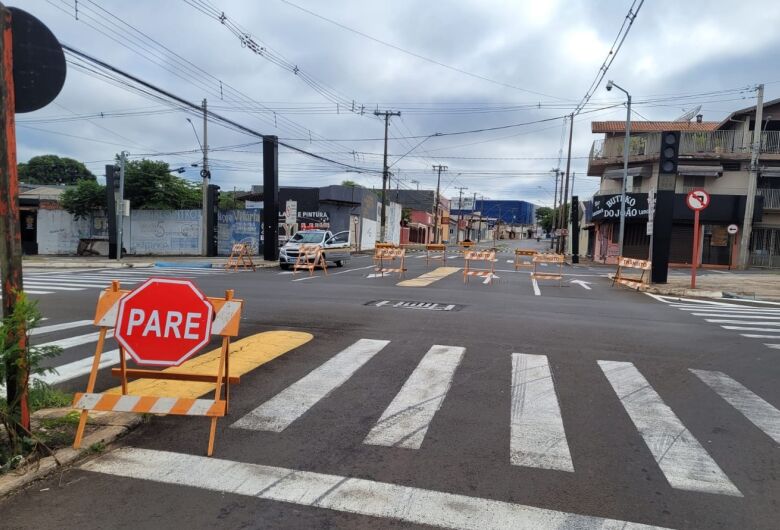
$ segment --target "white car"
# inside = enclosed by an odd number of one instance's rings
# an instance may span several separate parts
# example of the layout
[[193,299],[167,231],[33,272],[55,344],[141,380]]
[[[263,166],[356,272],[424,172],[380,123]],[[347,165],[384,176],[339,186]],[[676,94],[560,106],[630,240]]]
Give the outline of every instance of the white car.
[[296,261],[298,257],[298,250],[301,244],[313,244],[318,245],[323,248],[323,252],[325,256],[325,260],[334,264],[338,267],[342,267],[351,257],[350,250],[349,231],[344,231],[333,234],[329,231],[323,230],[306,230],[295,233],[280,249],[279,260],[280,267],[285,270],[290,268]]

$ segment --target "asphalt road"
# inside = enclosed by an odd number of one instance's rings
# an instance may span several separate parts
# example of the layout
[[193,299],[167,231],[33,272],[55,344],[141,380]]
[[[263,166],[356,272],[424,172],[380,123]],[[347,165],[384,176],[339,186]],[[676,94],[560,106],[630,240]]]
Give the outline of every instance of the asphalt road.
[[[215,271],[138,271],[137,281],[150,274],[191,275],[206,294],[217,297],[229,288],[246,301],[241,337],[275,329],[310,332],[314,339],[245,375],[232,395],[230,416],[219,422],[214,459],[204,458],[209,422],[203,418],[159,417],[137,429],[108,453],[0,503],[4,528],[340,528],[449,526],[463,528],[600,527],[616,521],[673,528],[777,528],[780,493],[780,306],[733,302],[675,301],[611,287],[604,267],[566,266],[563,283],[540,280],[536,291],[527,271],[515,272],[508,254],[500,254],[491,286],[474,277],[465,285],[460,269],[425,286],[401,287],[397,276],[374,277],[371,257],[356,257],[345,268],[295,276],[272,269],[238,273]],[[49,326],[93,318],[98,287],[37,295]],[[105,283],[116,271],[49,273],[63,287],[74,281]],[[92,355],[94,340],[68,347],[54,364],[72,367]],[[35,336],[39,344],[95,333],[86,325]],[[406,278],[416,278],[440,266],[411,255]],[[84,390],[84,372],[57,384],[72,390]],[[104,369],[98,383],[99,390],[117,385]],[[446,266],[463,267],[463,259],[450,259]],[[42,276],[30,271],[25,281],[41,281]]]

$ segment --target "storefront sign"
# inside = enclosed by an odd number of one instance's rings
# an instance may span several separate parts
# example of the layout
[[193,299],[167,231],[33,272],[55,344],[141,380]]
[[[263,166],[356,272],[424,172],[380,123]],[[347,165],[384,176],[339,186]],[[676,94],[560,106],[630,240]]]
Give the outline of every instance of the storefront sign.
[[[621,194],[615,194],[613,195],[597,195],[593,197],[593,206],[592,221],[607,220],[619,220],[621,208]],[[626,219],[648,219],[648,193],[631,193],[626,195]]]

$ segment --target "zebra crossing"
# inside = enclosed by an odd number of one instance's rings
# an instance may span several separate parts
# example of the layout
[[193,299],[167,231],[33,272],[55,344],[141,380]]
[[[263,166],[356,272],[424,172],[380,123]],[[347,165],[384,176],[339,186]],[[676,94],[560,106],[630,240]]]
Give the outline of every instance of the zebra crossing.
[[[625,412],[671,487],[679,490],[742,497],[742,493],[713,458],[703,443],[698,440],[637,367],[631,362],[601,360],[596,363],[604,377],[604,390]],[[546,355],[511,353],[507,360],[511,360],[511,410],[490,412],[498,415],[505,414],[509,424],[509,449],[506,460],[509,465],[576,473],[577,465],[570,449],[572,439],[562,415],[555,374]],[[468,354],[466,348],[436,344],[430,347],[397,393],[364,436],[363,444],[415,450],[420,450],[439,410],[446,399],[457,371]],[[381,356],[390,342],[385,340],[359,339],[234,422],[230,427],[243,430],[282,433],[295,422],[305,422],[314,409],[351,378],[373,358]],[[714,392],[713,399],[723,399],[759,430],[776,442],[780,441],[780,410],[723,372],[691,369],[691,373]]]
[[111,285],[111,280],[119,280],[121,284],[131,286],[144,281],[150,277],[174,277],[195,278],[219,274],[236,274],[236,272],[226,271],[222,269],[194,268],[151,267],[136,269],[118,269],[114,268],[100,269],[94,269],[64,270],[55,272],[43,271],[25,272],[23,279],[25,294],[46,295],[58,292],[64,292],[81,291],[89,289],[103,289]]
[[754,302],[750,305],[728,302],[692,299],[656,295],[647,293],[651,297],[672,307],[704,319],[708,323],[715,324],[726,330],[739,332],[741,336],[746,338],[759,339],[767,347],[771,349],[780,349],[780,304],[769,302]]

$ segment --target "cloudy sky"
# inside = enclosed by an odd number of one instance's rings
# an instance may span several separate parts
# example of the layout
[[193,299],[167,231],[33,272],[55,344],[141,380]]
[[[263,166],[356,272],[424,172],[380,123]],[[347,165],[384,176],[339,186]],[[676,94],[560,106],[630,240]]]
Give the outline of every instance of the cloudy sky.
[[[389,148],[393,188],[435,188],[434,164],[447,165],[441,181],[447,197],[465,194],[551,204],[554,181],[550,169],[565,164],[563,117],[580,103],[603,63],[633,2],[629,0],[528,0],[353,1],[275,0],[100,1],[74,0],[26,0],[19,5],[41,19],[62,42],[196,104],[206,97],[211,110],[263,134],[275,134],[284,142],[354,169],[280,148],[280,185],[319,186],[351,179],[363,185],[381,187],[383,121],[373,111],[399,111],[402,116],[391,118]],[[701,104],[705,120],[720,120],[733,110],[754,104],[755,84],[766,83],[765,100],[780,97],[780,1],[646,0],[606,77],[632,92],[638,119],[670,120]],[[131,89],[88,63],[69,58],[67,78],[61,95],[45,109],[17,116],[19,161],[48,152],[81,160],[98,176],[120,150],[186,168],[185,178],[198,179],[199,145],[187,117],[192,119],[202,140],[202,120],[195,114]],[[207,127],[213,182],[225,189],[245,189],[262,182],[259,139],[214,122]],[[590,196],[599,180],[586,177],[588,152],[596,136],[590,133],[590,120],[624,120],[623,94],[604,90],[605,80],[575,120],[572,162],[577,195]]]

